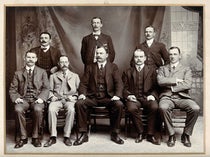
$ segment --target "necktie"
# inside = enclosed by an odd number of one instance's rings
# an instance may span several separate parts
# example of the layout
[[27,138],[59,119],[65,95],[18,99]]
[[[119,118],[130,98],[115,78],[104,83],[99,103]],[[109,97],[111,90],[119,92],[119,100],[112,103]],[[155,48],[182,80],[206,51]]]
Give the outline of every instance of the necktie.
[[65,79],[66,75],[66,72],[63,72],[63,76]]
[[141,66],[139,66],[138,69],[139,73],[141,70]]
[[32,76],[32,71],[33,70],[29,69],[29,76]]
[[100,67],[100,71],[103,71],[103,64],[101,64]]
[[175,66],[173,66],[172,69],[175,70]]

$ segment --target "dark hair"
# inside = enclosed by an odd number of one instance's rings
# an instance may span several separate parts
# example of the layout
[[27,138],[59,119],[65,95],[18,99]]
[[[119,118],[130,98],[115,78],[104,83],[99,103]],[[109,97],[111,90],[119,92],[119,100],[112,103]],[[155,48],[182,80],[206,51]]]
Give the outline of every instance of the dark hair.
[[154,26],[150,25],[146,26],[144,30],[147,30],[145,29],[149,27],[153,28],[154,32],[156,32],[156,30]]
[[32,53],[36,54],[37,57],[37,53],[34,51],[28,50],[30,51],[26,51],[25,56],[25,58],[28,53]]
[[42,32],[41,31],[40,36],[43,34],[48,34],[51,40],[51,34],[50,33],[45,31],[46,32]]
[[95,19],[100,19],[101,24],[102,22],[102,21],[101,17],[93,17],[91,20],[91,24],[94,18]]
[[175,49],[177,49],[180,55],[181,53],[180,48],[175,46],[172,47],[171,48],[170,46],[169,51]]
[[107,46],[101,45],[97,45],[96,49],[103,48],[105,50],[108,55],[109,53],[109,51]]

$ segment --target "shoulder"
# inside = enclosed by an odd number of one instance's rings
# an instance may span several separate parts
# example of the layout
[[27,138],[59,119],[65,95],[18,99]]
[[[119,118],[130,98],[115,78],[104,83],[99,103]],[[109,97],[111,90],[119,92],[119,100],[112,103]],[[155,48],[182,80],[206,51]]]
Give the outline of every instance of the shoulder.
[[36,70],[40,73],[46,73],[46,70],[41,68],[37,66],[35,66],[35,70]]
[[38,47],[31,48],[30,51],[35,51],[35,52],[39,50],[40,50],[40,46],[36,46]]
[[83,37],[83,40],[90,38],[92,36],[92,32],[91,34],[89,34]]
[[165,44],[161,42],[155,41],[154,42],[157,46],[164,47],[165,47]]
[[101,33],[101,36],[104,38],[111,39],[111,36],[103,33]]

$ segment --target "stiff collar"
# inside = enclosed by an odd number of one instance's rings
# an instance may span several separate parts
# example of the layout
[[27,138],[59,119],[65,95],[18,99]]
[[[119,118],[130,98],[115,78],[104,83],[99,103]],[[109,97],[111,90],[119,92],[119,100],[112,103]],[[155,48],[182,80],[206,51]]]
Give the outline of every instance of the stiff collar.
[[107,62],[106,60],[105,62],[101,63],[97,62],[99,69],[101,68],[101,65],[103,65],[103,69],[104,68]]
[[26,67],[25,67],[28,72],[30,68],[32,71],[33,71],[35,67],[35,65],[31,67],[30,67],[26,65]]

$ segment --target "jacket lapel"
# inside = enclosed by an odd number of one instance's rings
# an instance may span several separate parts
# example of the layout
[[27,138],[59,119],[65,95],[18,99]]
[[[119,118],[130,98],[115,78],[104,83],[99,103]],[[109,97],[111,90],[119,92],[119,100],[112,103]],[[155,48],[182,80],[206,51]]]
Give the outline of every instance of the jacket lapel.
[[[94,65],[93,63],[93,70],[92,68],[94,76],[94,80],[97,86],[97,67],[98,69],[97,65],[98,66],[96,62]],[[90,77],[90,79],[91,79],[91,78]]]
[[142,70],[143,70],[143,74],[144,80],[146,80],[149,72],[149,67],[145,65]]
[[131,76],[132,76],[134,81],[134,85],[136,85],[136,72],[137,74],[135,67],[133,67],[131,71]]

